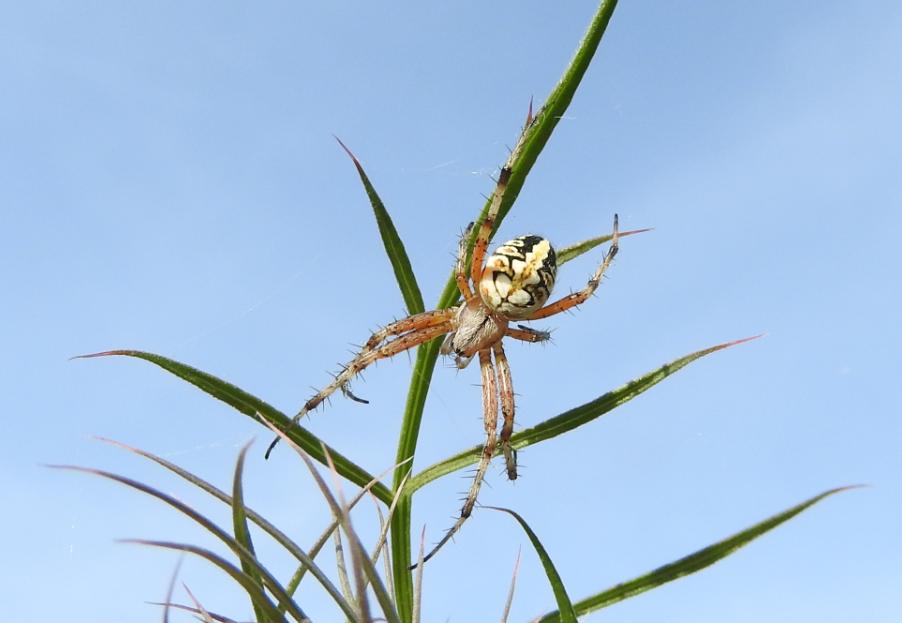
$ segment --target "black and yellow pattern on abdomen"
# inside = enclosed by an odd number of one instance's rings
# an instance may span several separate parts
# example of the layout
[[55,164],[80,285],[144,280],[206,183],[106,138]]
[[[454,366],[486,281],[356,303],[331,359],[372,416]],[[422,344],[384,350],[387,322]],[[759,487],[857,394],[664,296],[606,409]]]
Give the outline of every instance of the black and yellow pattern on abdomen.
[[515,318],[522,318],[543,306],[548,299],[554,286],[556,274],[556,254],[550,243],[541,236],[527,235],[513,239],[499,246],[487,261],[480,288],[480,292],[485,303],[496,312]]

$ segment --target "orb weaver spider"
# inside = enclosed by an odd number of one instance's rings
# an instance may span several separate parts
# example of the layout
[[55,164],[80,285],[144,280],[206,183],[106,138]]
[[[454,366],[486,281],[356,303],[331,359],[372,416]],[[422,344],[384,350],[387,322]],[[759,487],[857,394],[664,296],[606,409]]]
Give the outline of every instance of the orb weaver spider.
[[[469,274],[466,266],[467,242],[474,223],[469,225],[460,240],[456,264],[456,282],[463,300],[459,306],[415,314],[387,325],[371,336],[354,359],[347,363],[329,384],[307,401],[294,418],[293,423],[320,405],[337,390],[356,402],[369,402],[354,395],[349,388],[350,381],[376,361],[394,356],[443,335],[447,335],[439,350],[442,355],[453,356],[457,369],[465,369],[474,356],[478,356],[481,373],[485,440],[475,475],[456,522],[424,558],[424,562],[434,556],[460,529],[473,510],[487,470],[500,444],[509,480],[517,479],[517,454],[511,443],[515,414],[514,395],[511,372],[502,343],[504,337],[535,343],[550,340],[550,333],[514,323],[542,319],[568,310],[586,301],[596,290],[619,248],[618,218],[615,214],[610,247],[585,288],[546,305],[554,286],[557,268],[556,253],[548,240],[536,235],[525,235],[501,244],[486,260],[486,252],[511,172],[507,166],[500,172],[489,210],[480,225],[473,250]],[[499,437],[497,427],[499,403],[503,420]],[[278,441],[276,437],[266,452],[267,458]]]

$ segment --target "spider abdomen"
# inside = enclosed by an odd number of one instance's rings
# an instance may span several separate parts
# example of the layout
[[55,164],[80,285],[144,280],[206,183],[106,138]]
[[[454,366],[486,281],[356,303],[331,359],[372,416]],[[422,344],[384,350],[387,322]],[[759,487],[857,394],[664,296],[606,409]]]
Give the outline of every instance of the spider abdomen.
[[543,306],[549,298],[554,285],[556,274],[556,253],[548,240],[536,235],[527,235],[513,239],[499,246],[488,259],[479,286],[479,293],[484,303],[497,314],[512,319],[524,319]]

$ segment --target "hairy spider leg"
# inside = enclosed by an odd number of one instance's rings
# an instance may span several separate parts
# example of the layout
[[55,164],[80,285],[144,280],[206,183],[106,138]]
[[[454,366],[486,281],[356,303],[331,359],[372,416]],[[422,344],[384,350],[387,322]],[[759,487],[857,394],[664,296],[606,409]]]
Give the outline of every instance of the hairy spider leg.
[[491,360],[491,351],[487,348],[478,351],[482,378],[482,391],[484,414],[484,426],[486,438],[481,457],[475,476],[461,510],[459,518],[427,555],[423,559],[423,564],[430,559],[457,533],[472,512],[477,500],[478,494],[488,468],[496,450],[497,438],[498,392],[495,369]]
[[597,289],[605,272],[618,252],[619,246],[618,218],[615,214],[611,244],[602,262],[589,280],[587,286],[578,292],[572,293],[540,309],[527,318],[527,320],[535,320],[545,318],[570,309],[585,302]]
[[[350,381],[367,367],[378,360],[388,358],[440,336],[452,330],[452,319],[448,317],[433,324],[427,324],[419,328],[415,327],[409,332],[376,348],[364,350],[343,368],[331,383],[318,392],[306,402],[299,412],[293,418],[291,423],[295,423],[310,411],[314,409],[337,390],[341,389],[347,394],[347,386]],[[266,451],[265,457],[268,458],[273,449],[277,444],[280,438],[276,437]],[[406,319],[398,322],[404,322],[410,319]],[[427,318],[422,320],[431,320]]]
[[471,277],[474,287],[478,288],[483,274],[485,256],[495,222],[503,200],[511,173],[511,169],[506,166],[501,169],[489,209],[480,226],[473,252],[471,264]]
[[508,327],[505,332],[505,335],[525,342],[536,343],[542,342],[550,340],[550,332],[536,329],[533,329],[519,324],[517,328]]
[[468,278],[466,268],[466,259],[468,239],[474,225],[471,221],[468,225],[460,238],[458,249],[456,267],[456,273],[455,277],[458,289],[464,301],[469,302],[474,296],[468,282]]
[[517,463],[516,454],[511,445],[510,441],[513,431],[515,412],[515,401],[510,367],[501,340],[493,345],[494,360],[497,370],[500,401],[503,422],[500,435],[500,446],[505,459],[507,475],[510,480],[517,480]]
[[440,324],[449,320],[454,314],[454,309],[443,309],[419,313],[391,323],[373,333],[367,341],[358,356],[374,349],[390,337]]

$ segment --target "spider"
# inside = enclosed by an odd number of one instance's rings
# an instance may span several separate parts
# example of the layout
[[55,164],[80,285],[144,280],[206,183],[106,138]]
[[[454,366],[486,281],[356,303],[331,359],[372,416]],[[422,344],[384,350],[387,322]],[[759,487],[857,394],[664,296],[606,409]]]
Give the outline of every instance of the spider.
[[[570,309],[584,302],[594,293],[618,250],[618,219],[615,214],[610,247],[585,288],[546,305],[555,283],[557,266],[555,250],[545,238],[535,235],[520,236],[501,245],[486,259],[487,247],[511,172],[506,166],[500,172],[489,210],[480,225],[473,250],[469,274],[466,267],[467,244],[473,223],[468,226],[460,241],[456,265],[456,282],[463,300],[459,306],[416,314],[389,324],[371,336],[354,359],[344,366],[334,380],[306,402],[294,418],[294,423],[320,405],[338,389],[353,401],[367,403],[350,391],[349,382],[375,361],[391,357],[446,334],[439,353],[453,357],[457,368],[464,369],[477,356],[481,373],[485,439],[478,467],[456,522],[424,558],[424,562],[436,554],[459,530],[474,509],[485,474],[499,446],[504,457],[507,476],[511,481],[517,478],[517,455],[511,444],[515,414],[514,395],[511,372],[502,342],[505,337],[533,343],[548,341],[551,333],[514,323],[543,319]],[[499,403],[503,420],[499,436],[497,428]],[[277,442],[277,437],[266,452],[267,458]]]

